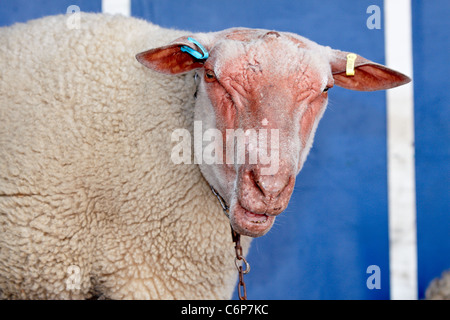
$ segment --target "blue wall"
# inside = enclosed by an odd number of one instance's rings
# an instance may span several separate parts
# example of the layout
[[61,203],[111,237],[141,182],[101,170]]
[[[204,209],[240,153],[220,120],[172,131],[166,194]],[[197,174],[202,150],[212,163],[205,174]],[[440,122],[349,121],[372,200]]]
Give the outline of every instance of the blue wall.
[[[276,221],[275,225],[267,235],[254,241],[248,258],[253,270],[246,277],[248,296],[253,299],[389,299],[389,261],[386,141],[386,105],[384,92],[361,93],[335,87],[331,90],[329,107],[319,127],[313,148],[303,170],[298,177],[295,190],[289,207]],[[450,268],[449,147],[449,104],[448,77],[450,73],[448,60],[449,44],[447,36],[449,29],[450,3],[445,0],[423,1],[413,0],[413,28],[416,147],[416,172],[417,194],[419,297],[423,297],[426,286],[445,269]],[[367,7],[374,4],[384,8],[381,0],[346,0],[298,1],[272,0],[222,1],[188,0],[131,0],[132,16],[141,17],[163,26],[195,31],[212,31],[238,26],[273,29],[298,33],[319,43],[343,50],[356,52],[373,61],[384,63],[384,20],[379,31],[366,28]],[[49,0],[13,0],[0,2],[0,26],[57,13],[65,13],[68,6],[76,4],[84,11],[101,12],[101,1]],[[369,290],[366,285],[367,276],[366,270],[369,265],[378,265],[381,271],[381,289]]]
[[449,202],[450,170],[450,148],[449,144],[450,136],[450,91],[442,88],[442,84],[447,83],[450,72],[449,56],[450,52],[449,32],[450,28],[450,1],[422,1],[414,0],[413,5],[413,29],[415,112],[416,173],[418,258],[419,284],[421,293],[424,289],[424,285],[431,281],[433,277],[439,275],[443,268],[450,268],[450,206]]
[[89,12],[101,12],[101,0],[96,0],[92,1],[88,0],[0,0],[0,26],[4,26],[12,24],[16,22],[26,22],[27,20],[39,18],[44,16],[65,13],[70,5],[78,5],[82,11]]

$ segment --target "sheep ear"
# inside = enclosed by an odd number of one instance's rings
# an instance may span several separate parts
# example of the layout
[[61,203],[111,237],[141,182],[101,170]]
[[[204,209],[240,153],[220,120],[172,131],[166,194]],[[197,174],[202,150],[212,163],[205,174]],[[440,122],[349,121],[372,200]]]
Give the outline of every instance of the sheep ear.
[[354,75],[347,75],[347,57],[349,53],[337,50],[332,50],[331,60],[330,63],[333,76],[336,85],[352,90],[365,91],[369,91],[382,90],[396,87],[410,82],[411,80],[408,76],[379,64],[375,63],[356,54],[356,59],[354,62]]
[[136,59],[145,66],[155,71],[166,74],[178,74],[185,73],[194,69],[201,68],[204,63],[204,59],[198,59],[188,52],[180,50],[184,47],[186,50],[186,47],[190,48],[194,51],[201,52],[201,49],[194,43],[188,40],[193,38],[183,37],[174,41],[169,45],[148,50],[140,53],[136,55]]

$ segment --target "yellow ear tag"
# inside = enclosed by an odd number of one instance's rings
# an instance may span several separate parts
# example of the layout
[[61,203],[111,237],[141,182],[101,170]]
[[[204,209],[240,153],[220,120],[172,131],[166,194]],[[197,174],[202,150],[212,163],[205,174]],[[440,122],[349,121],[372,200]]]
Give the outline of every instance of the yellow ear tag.
[[357,55],[353,53],[349,53],[347,56],[346,73],[347,76],[354,76],[355,72],[354,65],[355,67],[355,63],[357,56]]

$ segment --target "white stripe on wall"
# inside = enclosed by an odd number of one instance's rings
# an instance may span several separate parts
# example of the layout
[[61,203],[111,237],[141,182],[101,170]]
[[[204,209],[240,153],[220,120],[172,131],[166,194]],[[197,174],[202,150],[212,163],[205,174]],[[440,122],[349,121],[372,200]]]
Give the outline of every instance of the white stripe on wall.
[[102,12],[104,13],[117,14],[121,14],[126,16],[130,16],[131,14],[131,0],[102,0]]
[[[410,84],[393,89],[387,91],[388,184],[389,207],[390,281],[390,293],[391,299],[417,299],[418,295],[417,278],[417,247],[416,224],[415,173],[414,148],[414,111],[413,86],[411,82]],[[413,73],[412,48],[411,0],[384,0],[385,34],[386,65],[411,77]]]

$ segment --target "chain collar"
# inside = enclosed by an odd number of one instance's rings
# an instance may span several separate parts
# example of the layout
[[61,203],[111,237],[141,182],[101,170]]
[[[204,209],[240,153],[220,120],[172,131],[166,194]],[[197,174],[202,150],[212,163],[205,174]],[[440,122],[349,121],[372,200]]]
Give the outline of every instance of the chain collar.
[[226,215],[228,219],[230,219],[229,212],[229,208],[225,201],[219,193],[214,189],[212,185],[210,185],[212,192],[217,198],[218,199],[221,206],[225,215]]
[[[247,300],[246,285],[243,276],[250,272],[250,265],[246,260],[243,254],[242,248],[240,244],[240,234],[236,232],[230,224],[232,235],[232,239],[235,245],[235,255],[236,253],[235,262],[236,268],[238,272],[239,276],[238,285],[238,294],[240,300]],[[222,196],[210,185],[213,194],[217,197],[225,215],[230,219],[229,212],[229,208]],[[245,268],[242,267],[245,266]]]

